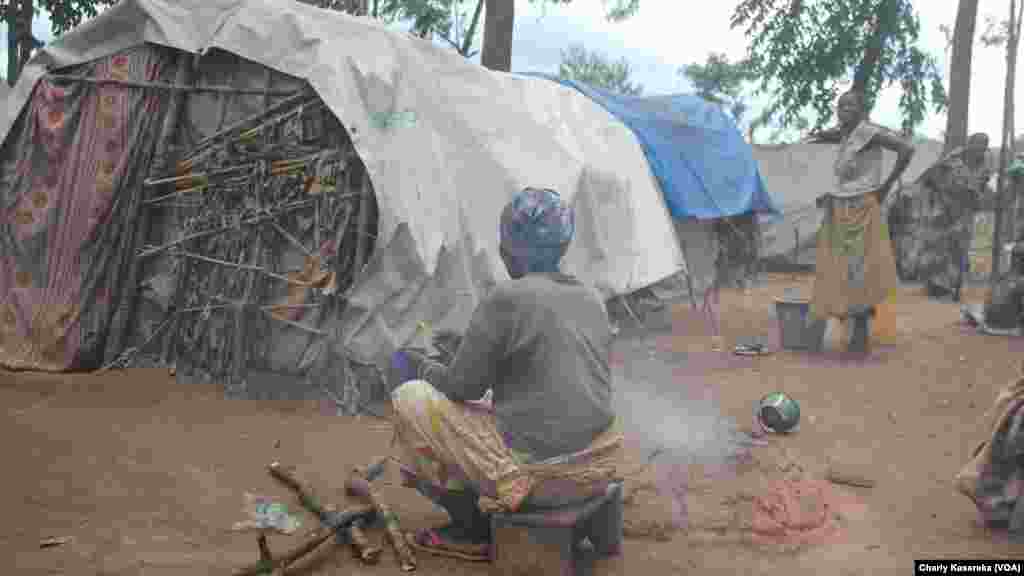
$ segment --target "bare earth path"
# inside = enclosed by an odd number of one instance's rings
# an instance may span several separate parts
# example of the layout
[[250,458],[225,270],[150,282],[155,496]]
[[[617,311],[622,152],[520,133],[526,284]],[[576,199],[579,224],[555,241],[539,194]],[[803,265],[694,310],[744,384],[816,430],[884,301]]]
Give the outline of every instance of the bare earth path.
[[[1024,558],[1024,549],[978,527],[971,503],[952,491],[951,480],[980,436],[978,427],[998,388],[1011,379],[1024,352],[1023,341],[979,336],[960,327],[956,305],[928,302],[907,289],[899,301],[900,342],[859,363],[831,351],[817,358],[782,352],[756,360],[713,353],[703,326],[686,305],[674,307],[672,327],[648,336],[642,347],[671,366],[662,390],[685,389],[692,380],[708,384],[726,415],[746,425],[753,402],[769,391],[783,389],[801,402],[804,418],[798,434],[770,438],[733,477],[695,483],[689,495],[690,527],[667,541],[628,539],[623,557],[598,563],[597,574],[909,574],[914,557],[983,557]],[[387,453],[391,435],[387,422],[370,417],[351,419],[329,415],[316,404],[222,400],[211,386],[178,384],[163,370],[142,370],[102,375],[0,374],[0,400],[7,414],[0,424],[4,457],[0,567],[13,574],[224,574],[257,558],[253,537],[229,533],[230,524],[242,519],[243,493],[254,490],[294,502],[265,472],[266,464],[277,459],[300,467],[328,499],[342,502],[340,487],[348,470]],[[756,544],[750,538],[749,509],[771,482],[794,476],[820,480],[829,457],[862,462],[877,484],[874,488],[833,488],[836,530],[824,545],[803,547]],[[775,334],[770,300],[804,279],[774,278],[748,296],[728,294],[722,299],[725,337]],[[443,520],[443,514],[404,489],[391,485],[381,490],[409,529]],[[355,565],[345,551],[317,557],[296,574],[384,574],[398,571],[390,554],[374,569]],[[665,502],[650,494],[627,508],[627,519],[635,524],[664,520]],[[421,574],[488,574],[487,568],[420,556]],[[39,550],[39,540],[53,536],[73,537],[66,545]],[[621,369],[643,350],[633,346],[616,354]],[[282,549],[301,537],[272,537],[271,548]],[[314,521],[303,516],[303,533]]]

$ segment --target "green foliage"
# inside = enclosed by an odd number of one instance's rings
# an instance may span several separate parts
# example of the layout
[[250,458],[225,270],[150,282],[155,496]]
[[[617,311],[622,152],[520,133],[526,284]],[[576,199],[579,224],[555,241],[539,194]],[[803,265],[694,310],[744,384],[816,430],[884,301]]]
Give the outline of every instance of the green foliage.
[[[607,11],[607,17],[609,21],[615,22],[619,22],[628,18],[636,14],[639,8],[639,0],[616,0]],[[609,6],[607,0],[604,0],[605,6]]]
[[8,39],[8,76],[12,85],[20,75],[22,67],[28,59],[32,51],[44,45],[30,33],[32,24],[30,15],[36,15],[42,9],[49,13],[51,29],[54,35],[61,35],[77,26],[83,21],[95,16],[103,8],[115,4],[117,0],[31,0],[29,5],[32,9],[26,12],[23,0],[0,0],[0,11],[8,31],[21,29],[28,32],[27,36]]
[[864,91],[869,109],[873,106],[880,88],[895,84],[901,88],[900,108],[903,115],[903,129],[908,132],[921,123],[930,104],[938,112],[946,106],[946,96],[938,65],[933,57],[924,53],[917,45],[920,27],[918,18],[909,0],[740,0],[732,18],[732,28],[744,28],[749,41],[748,56],[752,68],[761,82],[762,89],[776,97],[770,108],[782,127],[791,126],[811,107],[817,114],[815,128],[824,127],[833,116],[835,102],[841,84],[852,79],[855,86]]
[[704,64],[692,63],[681,68],[678,73],[685,78],[693,85],[695,93],[703,99],[720,105],[732,114],[737,123],[741,122],[748,108],[745,92],[748,84],[757,79],[749,62],[745,60],[733,63],[724,54],[710,53]]
[[[50,16],[51,29],[54,35],[60,35],[65,33],[77,26],[82,22],[97,15],[100,9],[116,4],[117,0],[34,0],[34,6],[36,14],[41,9],[46,10]],[[21,8],[22,0],[0,0],[0,11],[4,16],[5,22],[9,24],[13,15],[7,12],[13,7],[16,11]]]
[[[368,0],[368,16],[390,24],[401,22],[409,24],[411,33],[421,38],[428,39],[437,38],[447,43],[463,56],[470,57],[477,53],[471,49],[479,34],[478,26],[482,7],[482,0]],[[358,12],[359,1],[349,0],[298,0],[304,3],[327,9],[350,13]]]
[[[636,14],[639,9],[640,0],[601,0],[606,9],[606,17],[609,21],[616,22],[620,22],[627,19]],[[570,4],[573,0],[529,0],[531,4]]]
[[982,44],[988,47],[1004,46],[1009,38],[1010,32],[1010,24],[1008,20],[1004,19],[1000,20],[992,16],[986,16],[986,27],[980,38]]
[[601,53],[589,51],[580,45],[572,45],[566,50],[562,51],[562,61],[559,68],[559,78],[583,83],[615,93],[635,96],[642,94],[642,86],[630,83],[631,69],[627,61],[623,59],[613,62]]
[[54,35],[61,35],[69,31],[84,21],[96,16],[99,10],[115,4],[118,0],[37,0],[37,6],[46,10],[50,16],[51,28]]

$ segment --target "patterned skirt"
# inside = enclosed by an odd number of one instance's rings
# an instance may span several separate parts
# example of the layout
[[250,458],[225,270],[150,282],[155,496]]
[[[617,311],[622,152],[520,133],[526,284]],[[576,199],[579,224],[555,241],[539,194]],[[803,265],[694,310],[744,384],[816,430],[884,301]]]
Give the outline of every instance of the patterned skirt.
[[609,483],[618,479],[618,467],[622,453],[623,436],[616,424],[600,435],[586,448],[578,453],[542,460],[510,449],[498,428],[495,414],[483,405],[453,402],[426,381],[415,380],[404,383],[392,392],[392,403],[394,408],[396,441],[402,454],[401,459],[405,472],[414,476],[418,484],[426,483],[432,492],[454,492],[472,490],[481,497],[483,509],[516,511],[524,502],[542,507],[555,507],[588,499],[603,492]]
[[887,222],[883,217],[880,204],[875,194],[866,194],[849,198],[829,197],[825,203],[825,215],[817,236],[816,259],[816,273],[812,302],[812,314],[818,318],[836,317],[844,318],[852,314],[862,313],[882,303],[898,285],[898,276]]

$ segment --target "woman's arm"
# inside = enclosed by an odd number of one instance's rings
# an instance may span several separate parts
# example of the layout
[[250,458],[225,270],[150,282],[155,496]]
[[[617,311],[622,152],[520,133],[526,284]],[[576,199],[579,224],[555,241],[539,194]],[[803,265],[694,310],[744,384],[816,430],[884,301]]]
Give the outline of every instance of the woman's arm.
[[493,295],[479,305],[464,336],[449,366],[426,359],[419,366],[418,377],[429,382],[453,401],[459,402],[479,400],[498,380],[498,369],[505,355],[507,336],[513,331],[516,314],[512,304]]
[[907,140],[888,130],[879,130],[872,139],[872,144],[894,152],[898,155],[897,161],[891,173],[878,192],[880,204],[884,202],[892,188],[907,168],[915,153],[915,149]]
[[808,141],[811,143],[817,143],[824,144],[828,143],[833,144],[841,143],[842,137],[841,127],[833,127],[831,128],[816,130],[812,130],[808,135]]

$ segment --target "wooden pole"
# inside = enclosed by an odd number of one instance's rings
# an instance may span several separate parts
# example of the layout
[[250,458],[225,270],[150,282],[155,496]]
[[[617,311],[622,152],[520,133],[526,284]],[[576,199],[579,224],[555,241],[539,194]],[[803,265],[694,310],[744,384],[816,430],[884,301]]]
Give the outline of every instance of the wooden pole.
[[353,275],[353,280],[359,278],[366,260],[368,233],[370,214],[369,209],[371,200],[370,196],[372,193],[370,180],[366,166],[361,164],[362,170],[359,195],[357,227],[356,234],[356,251],[354,260]]
[[[122,289],[128,291],[121,299],[122,307],[119,326],[112,326],[114,341],[110,347],[118,354],[124,350],[134,329],[135,320],[141,294],[138,287],[143,265],[141,260],[134,258],[128,265],[128,277],[121,280]],[[153,158],[158,168],[167,162],[171,146],[181,123],[182,112],[187,103],[186,92],[178,92],[171,100],[156,143]],[[143,186],[132,220],[135,225],[132,237],[134,241],[144,243],[149,231],[152,215],[152,209],[146,206],[144,196],[147,188]],[[190,84],[194,82],[195,70],[192,61],[192,55],[183,52],[178,55],[175,83]]]
[[793,261],[794,265],[799,265],[799,226],[794,226],[794,238]]
[[1017,0],[1011,0],[1008,31],[1006,43],[1007,51],[1007,70],[1004,94],[1003,134],[999,160],[999,173],[997,186],[992,253],[992,267],[990,283],[995,284],[1001,275],[1002,248],[1004,231],[1006,228],[1004,211],[1008,161],[1007,154],[1013,138],[1014,119],[1015,74],[1017,50],[1021,27],[1020,23],[1021,15],[1017,8]]
[[260,560],[256,563],[242,568],[232,573],[232,576],[258,576],[270,573],[275,574],[282,574],[283,570],[314,551],[334,536],[334,532],[329,530],[320,530],[307,540],[279,556],[276,560],[272,557],[266,544],[265,536],[261,535],[261,539],[258,543],[260,551]]
[[[248,274],[247,282],[241,298],[241,305],[236,308],[234,320],[236,333],[234,340],[234,346],[233,371],[231,381],[236,390],[245,391],[246,385],[248,366],[250,327],[252,319],[247,308],[250,304],[259,274],[250,270]],[[258,226],[253,231],[256,237],[249,263],[250,268],[262,265],[263,249],[263,234]],[[264,84],[265,90],[263,98],[264,114],[270,108],[270,96],[274,78],[272,69],[268,67],[264,71]],[[262,188],[263,182],[259,181],[253,188],[252,193],[256,196],[255,200],[258,206],[263,207]],[[236,274],[245,274],[240,269]]]
[[373,488],[369,480],[357,471],[353,471],[346,483],[346,491],[349,495],[358,497],[371,504],[377,511],[378,516],[385,524],[385,531],[388,539],[398,559],[403,572],[411,572],[416,570],[417,566],[416,559],[405,538],[399,524],[398,518],[391,510],[389,506],[382,501]]

